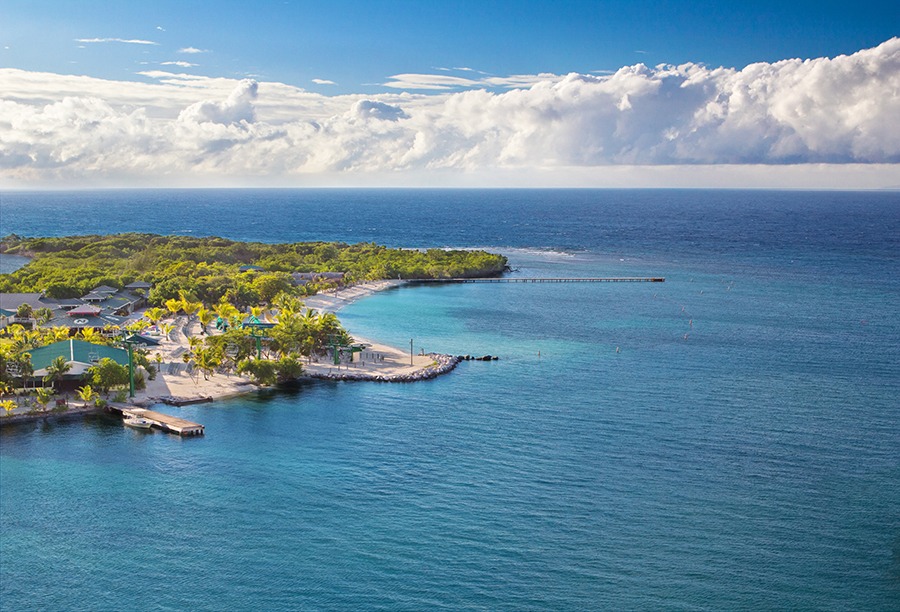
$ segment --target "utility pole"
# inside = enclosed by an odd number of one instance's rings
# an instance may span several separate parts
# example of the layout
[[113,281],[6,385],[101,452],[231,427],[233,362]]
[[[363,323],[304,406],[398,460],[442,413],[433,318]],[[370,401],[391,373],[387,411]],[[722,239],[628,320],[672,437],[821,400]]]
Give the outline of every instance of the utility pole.
[[410,365],[413,366],[413,339],[411,339],[410,342]]
[[133,342],[126,342],[128,350],[129,366],[129,397],[134,399],[135,395],[134,365],[133,346]]

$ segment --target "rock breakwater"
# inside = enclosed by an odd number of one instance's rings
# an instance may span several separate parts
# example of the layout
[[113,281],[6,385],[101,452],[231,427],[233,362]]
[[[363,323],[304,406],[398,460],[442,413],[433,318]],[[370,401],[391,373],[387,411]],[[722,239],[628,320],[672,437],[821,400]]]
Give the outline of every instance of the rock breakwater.
[[319,373],[307,373],[308,377],[312,378],[330,380],[365,381],[386,382],[412,382],[430,379],[453,370],[458,364],[460,360],[457,356],[435,353],[431,353],[427,355],[433,359],[433,364],[412,372],[386,375],[361,370],[342,370]]

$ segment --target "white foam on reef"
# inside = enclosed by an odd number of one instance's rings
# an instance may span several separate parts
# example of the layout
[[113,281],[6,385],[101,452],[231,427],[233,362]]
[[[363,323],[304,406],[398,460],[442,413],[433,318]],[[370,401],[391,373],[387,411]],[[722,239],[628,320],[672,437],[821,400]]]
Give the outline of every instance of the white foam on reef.
[[564,251],[554,247],[524,247],[492,246],[468,246],[464,247],[448,246],[440,247],[441,250],[450,251],[456,250],[461,251],[485,251],[502,255],[517,254],[550,258],[564,258],[569,259],[577,257],[581,253],[587,251]]

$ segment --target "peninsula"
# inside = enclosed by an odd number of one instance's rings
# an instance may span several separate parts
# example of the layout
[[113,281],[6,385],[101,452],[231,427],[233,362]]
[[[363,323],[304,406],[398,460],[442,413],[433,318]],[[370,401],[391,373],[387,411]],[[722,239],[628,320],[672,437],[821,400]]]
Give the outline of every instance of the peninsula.
[[4,237],[0,242],[0,253],[26,255],[31,261],[13,273],[0,275],[0,395],[7,414],[44,413],[52,400],[61,412],[79,403],[87,408],[133,394],[138,402],[222,397],[303,377],[404,381],[428,378],[453,368],[456,359],[440,354],[417,355],[350,335],[335,314],[345,303],[411,279],[470,278],[496,276],[506,270],[506,257],[481,251],[432,249],[392,249],[374,244],[312,243],[271,244],[240,242],[225,239],[137,234],[51,238]]

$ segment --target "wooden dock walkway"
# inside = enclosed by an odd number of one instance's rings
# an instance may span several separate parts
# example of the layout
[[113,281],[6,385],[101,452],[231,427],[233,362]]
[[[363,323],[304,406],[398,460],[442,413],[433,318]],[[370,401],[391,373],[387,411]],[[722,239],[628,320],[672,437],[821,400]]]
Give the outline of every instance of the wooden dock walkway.
[[498,277],[494,278],[458,278],[436,279],[411,279],[407,282],[414,283],[588,283],[611,282],[665,282],[665,277],[598,277],[576,278],[555,278],[535,277],[527,278],[505,277]]
[[130,406],[110,404],[109,409],[120,414],[125,418],[132,417],[137,417],[144,418],[152,422],[154,427],[183,436],[191,436],[204,435],[204,426],[187,420],[157,412],[152,410]]

